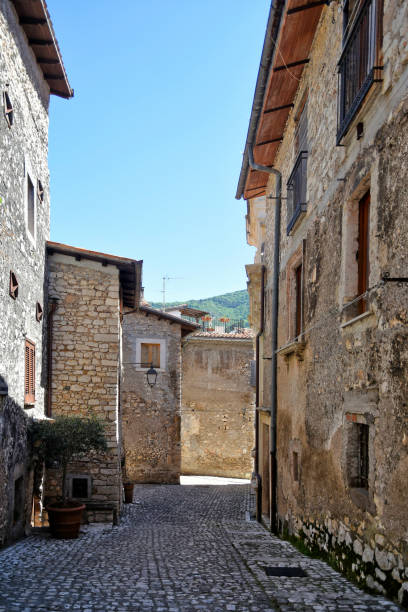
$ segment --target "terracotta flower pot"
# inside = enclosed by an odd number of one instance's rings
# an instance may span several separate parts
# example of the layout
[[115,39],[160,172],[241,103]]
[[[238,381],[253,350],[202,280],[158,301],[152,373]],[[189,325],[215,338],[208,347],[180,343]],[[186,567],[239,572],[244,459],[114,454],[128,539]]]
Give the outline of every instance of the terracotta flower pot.
[[60,503],[48,506],[46,508],[48,514],[51,533],[55,538],[68,539],[73,539],[78,538],[81,521],[82,513],[85,508],[84,504],[79,505],[71,502],[70,506],[61,507]]
[[133,494],[134,484],[132,483],[124,483],[125,501],[125,503],[132,503],[133,501]]

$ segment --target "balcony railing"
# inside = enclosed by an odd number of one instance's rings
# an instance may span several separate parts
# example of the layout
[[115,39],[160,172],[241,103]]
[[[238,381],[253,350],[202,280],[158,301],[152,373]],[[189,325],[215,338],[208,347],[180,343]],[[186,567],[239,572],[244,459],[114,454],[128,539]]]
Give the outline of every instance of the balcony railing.
[[205,316],[198,320],[191,317],[182,315],[182,318],[201,325],[201,331],[224,333],[239,333],[244,330],[249,328],[249,323],[247,319],[231,319],[227,317],[218,317],[210,315]]
[[376,65],[379,33],[378,20],[378,4],[380,0],[366,0],[362,5],[349,33],[345,41],[343,51],[338,65],[339,71],[338,127],[337,132],[337,144],[339,144],[342,138],[346,133],[351,123],[373,83],[381,81],[381,73],[382,67]]
[[300,217],[301,215],[305,214],[307,206],[306,196],[307,194],[307,151],[301,151],[298,156],[293,170],[287,183],[287,234],[289,234]]

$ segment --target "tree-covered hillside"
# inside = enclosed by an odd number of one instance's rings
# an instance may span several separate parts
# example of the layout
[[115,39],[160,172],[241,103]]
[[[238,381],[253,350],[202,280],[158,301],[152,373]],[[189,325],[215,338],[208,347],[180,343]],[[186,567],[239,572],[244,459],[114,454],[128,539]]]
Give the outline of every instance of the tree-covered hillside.
[[[195,300],[190,300],[166,303],[166,307],[175,306],[182,304],[187,304],[191,307],[206,311],[218,317],[227,317],[231,319],[247,319],[249,312],[249,300],[247,290],[243,290],[224,294],[219,296]],[[159,302],[151,302],[153,308],[161,308],[162,304]]]

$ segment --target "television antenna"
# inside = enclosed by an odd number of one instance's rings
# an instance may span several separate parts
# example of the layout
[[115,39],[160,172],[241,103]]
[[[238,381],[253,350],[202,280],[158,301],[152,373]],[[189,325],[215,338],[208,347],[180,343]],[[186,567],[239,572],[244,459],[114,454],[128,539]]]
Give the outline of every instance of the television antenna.
[[164,311],[165,310],[166,300],[166,281],[171,280],[176,280],[184,278],[182,277],[170,277],[166,275],[162,277],[163,284],[163,288],[161,292],[162,292],[163,296],[162,310]]

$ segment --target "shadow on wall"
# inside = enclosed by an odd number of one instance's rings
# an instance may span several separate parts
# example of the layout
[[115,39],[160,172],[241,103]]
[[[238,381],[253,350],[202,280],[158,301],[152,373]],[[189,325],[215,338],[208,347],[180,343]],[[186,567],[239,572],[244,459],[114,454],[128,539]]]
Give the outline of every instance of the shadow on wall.
[[24,535],[30,514],[31,506],[30,502],[31,498],[30,491],[32,485],[28,461],[27,438],[27,418],[23,408],[16,403],[8,394],[8,385],[4,377],[0,375],[0,546]]

